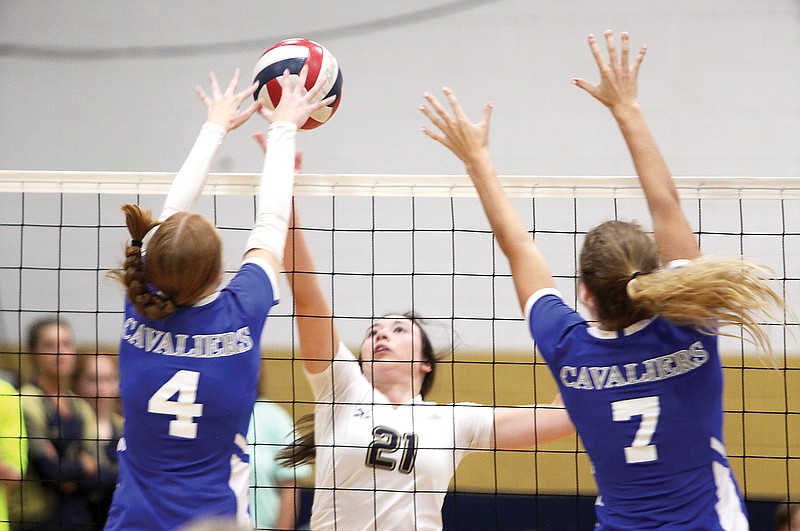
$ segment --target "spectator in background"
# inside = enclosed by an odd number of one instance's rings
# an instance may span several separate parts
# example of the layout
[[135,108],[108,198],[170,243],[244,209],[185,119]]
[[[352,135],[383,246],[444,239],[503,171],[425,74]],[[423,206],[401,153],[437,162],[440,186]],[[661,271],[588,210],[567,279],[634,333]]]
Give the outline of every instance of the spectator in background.
[[19,392],[10,383],[0,380],[0,531],[8,531],[10,527],[8,500],[8,492],[12,489],[18,489],[27,464],[27,441]]
[[[303,465],[294,468],[285,466],[276,461],[275,454],[282,448],[291,444],[294,438],[294,425],[291,417],[283,407],[260,397],[255,404],[248,431],[248,442],[251,452],[251,471],[250,510],[254,525],[258,529],[272,529],[287,530],[296,529],[296,520],[299,507],[299,491],[296,487],[297,480],[304,480],[311,477],[311,466]],[[262,382],[265,371],[261,370]]]
[[116,355],[105,354],[94,356],[81,356],[77,358],[72,378],[72,387],[77,395],[88,402],[94,413],[93,423],[96,428],[98,436],[96,441],[90,441],[96,448],[98,472],[96,485],[88,494],[88,507],[91,526],[97,530],[103,529],[107,517],[117,480],[118,465],[117,452],[117,444],[123,432],[123,421],[119,411],[119,379]]
[[88,441],[97,441],[97,431],[90,406],[72,393],[68,382],[75,365],[76,349],[71,328],[64,322],[56,318],[48,318],[36,322],[30,327],[28,339],[29,356],[33,373],[30,381],[21,387],[22,403],[29,444],[29,469],[22,488],[21,515],[24,530],[85,530],[90,523],[87,502],[87,491],[96,483],[97,467],[96,446]]
[[775,531],[800,531],[800,503],[781,503],[776,510],[774,521],[775,525]]

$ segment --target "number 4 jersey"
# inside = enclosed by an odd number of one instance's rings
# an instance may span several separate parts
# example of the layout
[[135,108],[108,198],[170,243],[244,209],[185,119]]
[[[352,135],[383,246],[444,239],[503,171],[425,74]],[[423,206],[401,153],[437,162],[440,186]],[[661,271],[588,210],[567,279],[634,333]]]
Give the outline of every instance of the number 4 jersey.
[[119,445],[119,477],[106,529],[172,529],[192,519],[206,515],[231,515],[247,525],[249,471],[246,435],[257,392],[261,333],[269,311],[278,299],[271,269],[264,260],[245,260],[227,287],[191,307],[181,308],[164,320],[152,321],[142,318],[127,299],[119,353],[120,387],[125,423],[124,436]]
[[660,317],[637,323],[623,330],[611,332],[592,327],[574,310],[565,304],[556,290],[546,288],[532,295],[526,306],[526,317],[536,346],[543,356],[557,381],[567,409],[591,460],[600,495],[596,507],[599,529],[672,529],[739,530],[748,528],[743,502],[729,467],[723,443],[722,376],[716,336],[702,334],[690,327],[677,326]]
[[418,396],[403,404],[393,405],[366,379],[352,353],[342,344],[331,366],[319,374],[306,373],[317,401],[315,412],[316,473],[315,496],[312,510],[311,529],[318,531],[336,530],[359,531],[434,531],[442,529],[441,507],[451,479],[460,460],[472,450],[488,449],[493,419],[493,408],[470,403],[444,404],[425,402]]

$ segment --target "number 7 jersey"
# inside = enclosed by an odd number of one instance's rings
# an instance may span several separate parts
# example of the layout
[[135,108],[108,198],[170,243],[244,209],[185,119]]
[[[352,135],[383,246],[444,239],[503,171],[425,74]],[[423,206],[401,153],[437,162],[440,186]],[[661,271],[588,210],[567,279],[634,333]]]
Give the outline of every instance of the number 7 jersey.
[[556,290],[546,288],[532,295],[526,306],[526,318],[537,347],[556,379],[566,407],[590,458],[600,495],[596,504],[598,529],[713,529],[736,530],[748,529],[745,508],[729,466],[723,442],[722,371],[717,349],[717,336],[700,333],[691,327],[681,327],[659,317],[640,322],[620,331],[605,331],[591,326],[574,310],[565,304]]
[[203,515],[229,515],[249,525],[248,507],[249,459],[246,438],[249,420],[256,398],[260,359],[261,333],[269,311],[277,302],[276,283],[269,265],[261,259],[250,259],[245,261],[227,287],[191,307],[179,308],[172,316],[154,322],[143,318],[127,299],[119,351],[120,387],[125,427],[119,446],[119,477],[106,529],[130,529],[169,530]]

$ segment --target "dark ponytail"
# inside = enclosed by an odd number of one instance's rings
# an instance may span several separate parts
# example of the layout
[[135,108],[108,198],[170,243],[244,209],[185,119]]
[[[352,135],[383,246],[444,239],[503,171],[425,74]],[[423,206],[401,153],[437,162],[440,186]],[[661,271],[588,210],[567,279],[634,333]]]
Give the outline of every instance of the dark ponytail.
[[290,445],[280,449],[276,454],[276,461],[280,464],[287,467],[294,467],[314,461],[316,453],[314,425],[314,413],[304,415],[295,424],[295,441]]

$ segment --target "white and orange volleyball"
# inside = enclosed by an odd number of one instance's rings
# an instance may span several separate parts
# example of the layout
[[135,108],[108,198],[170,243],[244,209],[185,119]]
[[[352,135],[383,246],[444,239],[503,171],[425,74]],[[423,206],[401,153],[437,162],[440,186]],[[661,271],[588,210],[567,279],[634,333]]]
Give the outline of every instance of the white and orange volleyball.
[[330,105],[321,108],[311,115],[307,121],[300,129],[307,130],[316,128],[328,121],[338,109],[341,100],[342,76],[337,60],[325,47],[311,40],[295,38],[283,40],[266,50],[259,59],[254,70],[254,81],[259,84],[253,98],[261,100],[266,108],[273,110],[280,100],[282,90],[280,80],[284,71],[288,69],[290,75],[297,76],[304,65],[308,64],[308,74],[305,86],[306,90],[312,89],[320,76],[327,76],[328,80],[319,93],[316,99],[320,101],[335,94],[336,98]]

